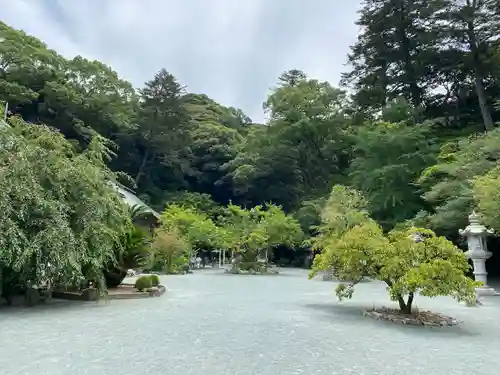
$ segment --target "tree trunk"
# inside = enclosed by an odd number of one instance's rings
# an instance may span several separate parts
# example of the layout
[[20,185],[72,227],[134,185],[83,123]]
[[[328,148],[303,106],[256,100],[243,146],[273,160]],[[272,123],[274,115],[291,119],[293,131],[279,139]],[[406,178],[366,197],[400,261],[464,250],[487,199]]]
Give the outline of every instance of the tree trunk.
[[149,149],[146,149],[145,153],[142,160],[137,174],[135,180],[135,185],[138,186],[140,181],[140,179],[143,173],[149,157]]
[[[482,62],[479,53],[478,44],[475,32],[474,19],[472,19],[467,21],[467,35],[469,39],[469,46],[472,54],[475,88],[483,120],[485,130],[488,131],[492,130],[494,126],[489,108],[487,103],[484,85],[483,83],[484,75],[482,69]],[[475,3],[474,5],[473,4],[475,10]]]
[[397,29],[397,33],[400,40],[403,57],[403,62],[405,73],[405,78],[407,86],[409,90],[409,96],[413,105],[418,107],[422,102],[422,96],[420,87],[419,87],[415,71],[414,62],[411,56],[411,45],[407,33],[412,21],[409,19],[408,10],[404,8],[407,6],[405,1],[400,1],[397,11],[399,14],[399,20]]
[[403,297],[401,296],[398,297],[398,300],[400,311],[405,314],[411,314],[412,310],[412,305],[414,297],[414,293],[410,293],[406,302],[405,301]]
[[482,78],[476,70],[475,75],[475,87],[482,116],[485,130],[488,131],[493,130],[494,126],[492,119],[491,114],[489,110],[486,98],[485,91],[483,83]]
[[380,70],[379,75],[380,81],[380,85],[382,89],[383,94],[381,100],[381,108],[383,108],[387,105],[388,99],[388,92],[389,80],[387,72],[388,72],[388,65],[385,60],[384,61]]

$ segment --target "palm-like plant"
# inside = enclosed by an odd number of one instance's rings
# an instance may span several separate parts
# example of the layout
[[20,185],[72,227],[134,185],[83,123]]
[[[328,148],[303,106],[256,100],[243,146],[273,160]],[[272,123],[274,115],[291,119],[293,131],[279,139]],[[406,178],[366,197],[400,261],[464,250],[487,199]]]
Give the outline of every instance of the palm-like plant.
[[[126,276],[129,269],[144,268],[149,268],[152,262],[153,258],[150,246],[151,239],[149,233],[144,229],[137,225],[133,224],[131,228],[123,234],[120,243],[117,247],[115,255],[116,262],[106,270],[104,274],[107,287],[117,287],[123,280]],[[129,211],[132,221],[144,215],[146,211],[140,206],[132,206]]]

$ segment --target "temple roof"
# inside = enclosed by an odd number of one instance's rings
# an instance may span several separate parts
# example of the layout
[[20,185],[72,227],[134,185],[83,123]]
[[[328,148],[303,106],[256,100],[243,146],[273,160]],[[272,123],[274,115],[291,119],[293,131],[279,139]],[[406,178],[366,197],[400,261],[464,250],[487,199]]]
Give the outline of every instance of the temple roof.
[[158,219],[162,216],[159,213],[150,207],[144,202],[134,194],[134,192],[123,185],[114,182],[113,186],[119,193],[123,198],[126,203],[131,207],[137,206],[141,206],[145,210],[156,218]]

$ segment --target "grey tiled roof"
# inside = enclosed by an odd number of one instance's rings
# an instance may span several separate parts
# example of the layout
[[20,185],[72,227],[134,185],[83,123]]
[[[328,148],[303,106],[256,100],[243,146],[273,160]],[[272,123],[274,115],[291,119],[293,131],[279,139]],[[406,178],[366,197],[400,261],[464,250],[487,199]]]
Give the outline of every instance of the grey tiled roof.
[[114,186],[114,188],[118,191],[128,205],[132,207],[138,205],[142,207],[147,211],[157,218],[160,218],[160,214],[151,208],[128,189],[124,186],[120,184],[116,183],[112,185]]

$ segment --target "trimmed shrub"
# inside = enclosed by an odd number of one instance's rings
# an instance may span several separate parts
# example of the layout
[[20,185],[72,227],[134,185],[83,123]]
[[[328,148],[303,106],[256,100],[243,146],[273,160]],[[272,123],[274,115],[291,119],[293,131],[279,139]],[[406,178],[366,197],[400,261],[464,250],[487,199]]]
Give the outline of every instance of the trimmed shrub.
[[151,274],[153,275],[149,275],[151,282],[152,286],[158,286],[160,283],[160,276],[155,274]]
[[135,288],[142,292],[144,290],[152,287],[152,280],[149,274],[138,278],[135,283]]

